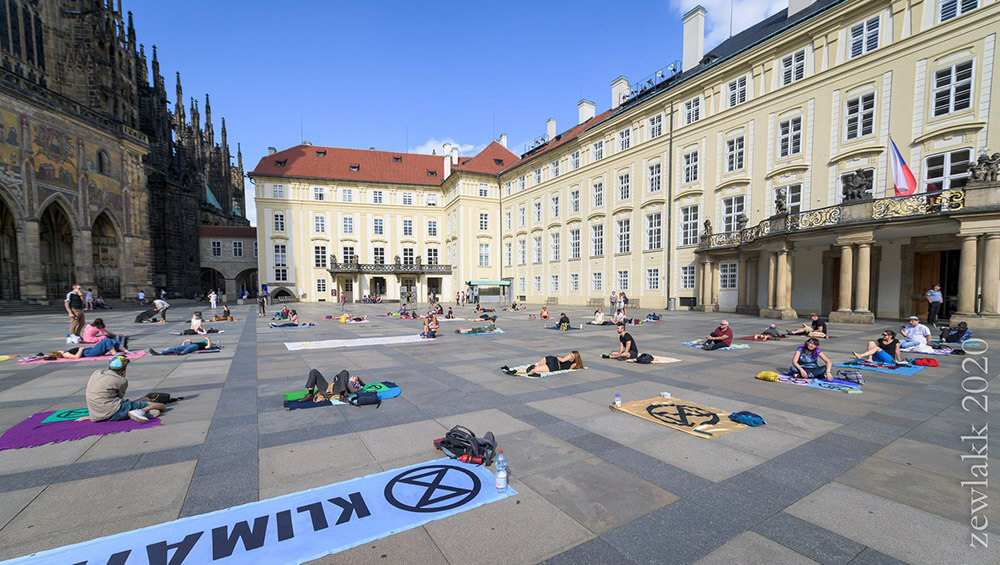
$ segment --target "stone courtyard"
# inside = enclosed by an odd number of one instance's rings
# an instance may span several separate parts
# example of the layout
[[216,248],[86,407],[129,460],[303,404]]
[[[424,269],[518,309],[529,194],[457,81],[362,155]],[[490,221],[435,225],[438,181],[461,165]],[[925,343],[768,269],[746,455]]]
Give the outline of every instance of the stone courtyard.
[[[129,365],[129,398],[155,389],[186,397],[163,415],[164,426],[0,453],[0,560],[10,558],[440,458],[430,442],[458,423],[480,434],[492,430],[509,459],[513,496],[320,559],[321,563],[956,563],[1000,563],[998,549],[975,546],[972,535],[998,534],[997,501],[978,513],[970,507],[971,465],[997,464],[996,459],[962,460],[978,442],[961,440],[989,422],[998,430],[997,408],[985,413],[963,398],[963,360],[970,375],[982,375],[970,360],[993,358],[1000,345],[978,357],[938,356],[941,365],[910,377],[867,371],[862,395],[758,381],[757,372],[787,367],[800,338],[774,343],[751,343],[748,350],[706,352],[680,343],[706,334],[725,316],[739,337],[763,330],[768,321],[749,316],[663,311],[663,323],[628,328],[643,351],[681,359],[671,364],[637,365],[599,357],[619,345],[613,327],[583,326],[583,331],[554,332],[525,312],[497,314],[505,335],[457,336],[452,330],[473,323],[442,323],[442,336],[431,343],[289,352],[283,342],[415,334],[422,323],[374,317],[397,305],[348,305],[352,313],[369,315],[371,324],[345,325],[321,319],[340,310],[333,304],[292,304],[314,328],[277,330],[255,316],[255,306],[233,306],[236,322],[205,324],[223,329],[221,354],[141,358]],[[83,406],[87,376],[103,364],[95,362],[20,365],[13,358],[0,364],[0,431],[35,413]],[[681,399],[726,411],[753,410],[768,424],[705,440],[607,408],[617,392],[627,401],[654,397],[665,391]],[[344,367],[367,381],[390,380],[402,386],[403,394],[375,408],[343,406],[286,412],[281,393],[301,389],[311,367],[330,377]],[[66,315],[41,314],[0,317],[0,353],[25,355],[65,347]],[[209,308],[189,302],[175,304],[163,325],[134,325],[137,308],[98,311],[110,330],[128,334],[132,350],[175,346],[191,312]],[[898,321],[877,321],[875,326],[832,324],[822,348],[837,364]],[[523,364],[574,349],[581,351],[587,370],[537,379],[505,376],[498,366]],[[576,326],[594,308],[549,306],[554,314],[566,311]],[[999,345],[1000,331],[978,331],[975,336]],[[973,530],[977,515],[991,518],[985,532]],[[472,307],[459,307],[458,317],[471,317]],[[992,377],[987,395],[1000,386]]]

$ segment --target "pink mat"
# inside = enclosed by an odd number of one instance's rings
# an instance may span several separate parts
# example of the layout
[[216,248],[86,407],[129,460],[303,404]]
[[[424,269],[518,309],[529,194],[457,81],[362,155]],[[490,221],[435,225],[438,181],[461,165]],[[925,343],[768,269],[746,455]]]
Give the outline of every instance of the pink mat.
[[159,426],[163,425],[159,418],[151,418],[146,422],[140,423],[132,420],[95,422],[87,421],[65,421],[42,423],[44,419],[51,415],[55,411],[48,411],[33,415],[6,431],[0,438],[0,450],[15,449],[38,446],[47,444],[80,439],[96,435],[103,435]]
[[[35,357],[26,357],[19,360],[18,364],[21,365],[31,364],[50,363],[85,361],[93,361],[97,360],[110,361],[114,355],[104,355],[106,356],[94,357],[84,357],[73,359],[68,359],[64,358],[53,360],[46,360]],[[146,355],[148,351],[143,350],[139,351],[131,351],[125,355],[130,359],[134,359],[142,357]]]

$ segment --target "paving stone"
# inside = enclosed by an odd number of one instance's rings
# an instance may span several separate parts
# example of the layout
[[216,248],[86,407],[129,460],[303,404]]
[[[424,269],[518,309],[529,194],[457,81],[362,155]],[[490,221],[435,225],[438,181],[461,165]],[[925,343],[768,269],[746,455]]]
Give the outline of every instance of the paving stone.
[[751,531],[745,531],[727,542],[720,547],[695,563],[699,565],[730,565],[734,563],[766,563],[770,565],[803,565],[812,564],[816,562],[782,545]]
[[785,513],[781,513],[754,527],[753,531],[819,563],[828,564],[847,564],[865,548],[861,544],[805,521]]
[[545,561],[543,565],[568,565],[591,564],[611,564],[630,565],[635,563],[618,551],[605,541],[599,538],[595,538],[581,544],[567,551],[557,555]]

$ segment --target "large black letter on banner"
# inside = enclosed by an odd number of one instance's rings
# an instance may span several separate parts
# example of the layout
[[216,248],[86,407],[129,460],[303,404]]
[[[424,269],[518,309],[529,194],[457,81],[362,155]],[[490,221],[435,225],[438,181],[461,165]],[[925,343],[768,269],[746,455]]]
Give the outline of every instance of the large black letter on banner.
[[318,502],[300,507],[295,510],[300,513],[308,511],[310,515],[314,531],[318,531],[328,527],[328,522],[324,511],[323,511],[321,502]]
[[[126,551],[117,552],[108,558],[107,565],[125,565],[126,562],[132,550],[124,550]],[[84,561],[73,564],[76,565],[87,565],[89,561]]]
[[360,492],[356,492],[349,494],[350,502],[346,501],[340,497],[329,499],[330,502],[342,508],[342,512],[335,525],[339,525],[348,522],[351,518],[351,514],[356,513],[358,519],[370,516],[370,512],[366,505]]
[[[205,532],[197,532],[186,536],[182,541],[176,544],[168,544],[164,541],[159,542],[147,545],[147,554],[150,565],[178,565],[182,564],[193,547],[203,534]],[[169,551],[174,549],[178,550],[168,560],[167,556]]]
[[228,532],[228,526],[213,528],[212,532],[213,554],[213,561],[231,556],[238,540],[242,539],[246,551],[262,547],[265,541],[268,520],[269,516],[265,515],[254,519],[252,531],[246,521],[237,522],[233,527],[231,536]]

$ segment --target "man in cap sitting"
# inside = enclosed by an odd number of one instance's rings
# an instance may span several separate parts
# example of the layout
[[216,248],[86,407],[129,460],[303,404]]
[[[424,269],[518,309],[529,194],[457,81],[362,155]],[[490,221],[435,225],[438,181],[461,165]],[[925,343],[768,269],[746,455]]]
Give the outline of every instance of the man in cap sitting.
[[103,421],[120,421],[130,418],[138,422],[148,421],[149,416],[158,417],[166,405],[142,399],[132,401],[123,399],[129,385],[126,376],[129,359],[122,354],[112,358],[107,369],[95,371],[89,378],[86,389],[86,400],[89,416],[80,419],[89,419],[94,422]]
[[704,338],[705,341],[702,347],[705,350],[713,350],[731,346],[733,339],[733,331],[729,326],[727,320],[721,320],[720,325],[710,334]]
[[817,313],[810,313],[811,324],[807,324],[803,323],[801,328],[790,332],[788,335],[793,335],[804,334],[808,337],[819,338],[827,338],[827,322],[821,318]]

